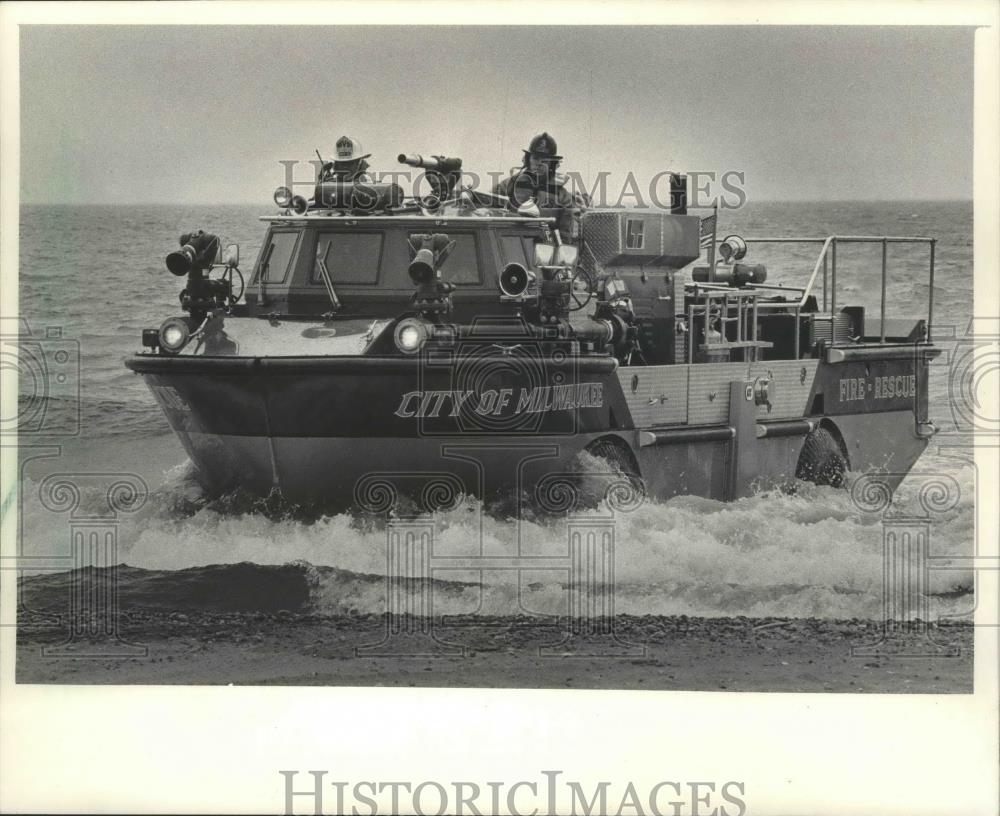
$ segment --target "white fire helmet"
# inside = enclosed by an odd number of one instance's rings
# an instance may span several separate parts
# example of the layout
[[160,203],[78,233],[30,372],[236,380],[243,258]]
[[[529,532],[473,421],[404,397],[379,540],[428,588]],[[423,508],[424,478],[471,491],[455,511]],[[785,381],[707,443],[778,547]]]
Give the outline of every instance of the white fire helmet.
[[339,138],[336,143],[334,161],[339,162],[353,161],[368,158],[372,154],[365,154],[360,142],[354,138],[346,135]]

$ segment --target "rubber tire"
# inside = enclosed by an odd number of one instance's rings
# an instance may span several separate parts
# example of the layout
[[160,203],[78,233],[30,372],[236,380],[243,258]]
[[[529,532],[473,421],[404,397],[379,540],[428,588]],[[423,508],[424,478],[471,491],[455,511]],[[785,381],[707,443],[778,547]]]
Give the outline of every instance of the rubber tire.
[[848,465],[845,455],[834,436],[826,428],[818,428],[807,436],[803,445],[796,468],[796,478],[820,485],[827,485],[838,488],[843,486]]
[[636,466],[629,455],[617,444],[607,439],[598,439],[587,446],[586,451],[592,456],[606,460],[612,465],[613,469],[619,472],[629,480],[641,480],[640,475]]
[[619,474],[630,484],[634,495],[640,504],[648,497],[646,486],[638,467],[632,455],[624,445],[605,438],[594,441],[586,449],[587,453],[597,458],[603,459],[609,463],[611,470]]

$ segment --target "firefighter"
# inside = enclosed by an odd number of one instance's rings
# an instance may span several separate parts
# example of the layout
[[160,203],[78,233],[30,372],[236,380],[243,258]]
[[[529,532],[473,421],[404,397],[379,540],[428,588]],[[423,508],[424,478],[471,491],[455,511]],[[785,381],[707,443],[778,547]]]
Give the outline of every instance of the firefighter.
[[523,164],[514,174],[498,183],[494,188],[493,194],[506,197],[515,208],[532,198],[541,210],[555,210],[563,240],[574,241],[578,236],[579,215],[589,204],[585,196],[568,188],[566,176],[556,171],[563,157],[558,155],[556,141],[546,131],[533,138],[524,153]]
[[368,182],[372,180],[368,174],[369,164],[365,161],[372,154],[364,154],[361,144],[357,139],[345,135],[338,139],[335,146],[335,157],[333,162],[327,162],[322,166],[321,181],[362,182]]

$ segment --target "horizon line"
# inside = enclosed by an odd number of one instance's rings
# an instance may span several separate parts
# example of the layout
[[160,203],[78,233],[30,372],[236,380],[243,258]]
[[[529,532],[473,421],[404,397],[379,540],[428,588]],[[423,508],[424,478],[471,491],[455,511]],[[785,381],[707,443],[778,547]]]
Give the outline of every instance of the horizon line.
[[[924,197],[920,198],[762,198],[749,201],[740,207],[732,208],[719,208],[736,210],[755,203],[831,203],[966,203],[974,203],[974,197]],[[18,206],[110,206],[114,207],[135,206],[269,206],[257,201],[232,201],[228,202],[208,201],[86,201],[79,202],[65,201],[28,201],[20,200]],[[693,209],[708,209],[709,207],[689,205]],[[606,207],[593,207],[590,209],[603,209]]]

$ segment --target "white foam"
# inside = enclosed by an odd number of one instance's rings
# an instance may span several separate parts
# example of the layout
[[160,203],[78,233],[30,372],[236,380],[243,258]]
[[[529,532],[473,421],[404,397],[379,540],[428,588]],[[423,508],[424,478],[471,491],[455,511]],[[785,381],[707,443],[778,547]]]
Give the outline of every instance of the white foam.
[[[574,515],[573,524],[602,526],[611,518],[615,544],[615,609],[620,613],[878,618],[882,609],[883,517],[863,512],[852,502],[849,491],[803,484],[795,495],[772,492],[727,504],[691,496],[647,503],[632,512],[613,514],[604,506]],[[235,514],[195,503],[199,494],[183,473],[174,472],[134,517],[124,516],[118,527],[120,562],[149,569],[172,569],[243,561],[275,565],[299,560],[358,573],[385,575],[387,568],[387,526],[365,523],[347,514],[329,515],[312,523],[251,513]],[[483,513],[474,501],[434,518],[434,579],[479,582],[478,575],[467,571],[477,555],[550,557],[550,564],[568,564],[568,520],[499,520]],[[566,614],[568,573],[565,569],[534,570],[521,576],[520,588],[514,572],[485,574],[485,587],[436,589],[437,612],[517,614],[519,605],[542,614]],[[931,555],[971,554],[974,518],[972,469],[953,465],[952,474],[962,489],[958,505],[935,518],[931,527]],[[69,518],[42,508],[28,482],[24,523],[26,554],[67,550]],[[317,589],[320,605],[329,611],[383,612],[385,604],[382,582],[338,583]],[[972,572],[930,570],[929,591],[936,594],[971,591]],[[916,500],[906,481],[893,508],[900,513],[911,511]],[[958,597],[939,607],[955,613],[972,607],[972,597]],[[455,557],[466,573],[447,570],[443,556]],[[102,497],[84,498],[95,505]]]

